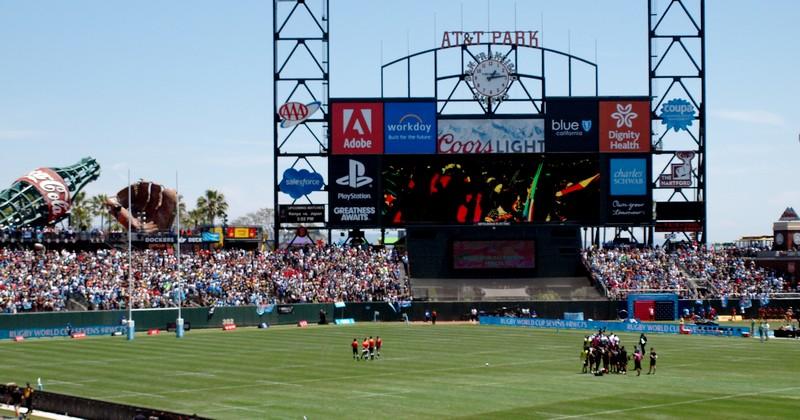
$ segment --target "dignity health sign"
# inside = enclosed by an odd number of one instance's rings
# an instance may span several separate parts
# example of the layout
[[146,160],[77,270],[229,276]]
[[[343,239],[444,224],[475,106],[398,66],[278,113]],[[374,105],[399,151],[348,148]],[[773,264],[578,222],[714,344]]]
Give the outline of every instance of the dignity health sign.
[[442,154],[488,154],[511,153],[545,153],[545,128],[544,119],[439,119],[438,128],[437,153]]

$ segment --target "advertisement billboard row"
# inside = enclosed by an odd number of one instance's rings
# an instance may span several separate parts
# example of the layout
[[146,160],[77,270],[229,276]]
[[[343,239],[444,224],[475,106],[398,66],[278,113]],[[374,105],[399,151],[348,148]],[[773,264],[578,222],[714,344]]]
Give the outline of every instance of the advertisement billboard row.
[[481,155],[431,155],[331,156],[329,163],[328,188],[329,192],[328,223],[335,227],[402,227],[408,225],[464,225],[506,223],[570,223],[591,224],[614,223],[648,223],[652,221],[652,189],[646,175],[651,169],[650,155],[602,155],[595,153],[576,154],[498,155],[489,160]]
[[550,98],[545,102],[545,115],[517,116],[494,116],[490,118],[458,117],[437,118],[437,103],[432,100],[380,101],[376,100],[350,101],[332,101],[330,132],[331,151],[333,155],[430,154],[496,154],[597,152],[606,153],[650,153],[651,124],[650,101],[645,98],[568,98]]

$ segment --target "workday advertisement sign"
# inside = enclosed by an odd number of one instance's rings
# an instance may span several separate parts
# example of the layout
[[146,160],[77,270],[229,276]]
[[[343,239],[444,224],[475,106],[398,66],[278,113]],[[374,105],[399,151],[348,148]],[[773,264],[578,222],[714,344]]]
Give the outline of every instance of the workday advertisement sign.
[[437,131],[436,120],[436,102],[386,102],[384,106],[384,134],[385,138],[384,149],[385,154],[436,154],[436,135]]

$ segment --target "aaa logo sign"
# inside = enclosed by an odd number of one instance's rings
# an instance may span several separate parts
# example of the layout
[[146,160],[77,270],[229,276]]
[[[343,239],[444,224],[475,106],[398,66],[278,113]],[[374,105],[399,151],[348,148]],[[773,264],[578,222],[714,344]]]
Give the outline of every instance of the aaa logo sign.
[[601,101],[599,106],[600,134],[600,152],[626,153],[650,152],[650,101]]
[[383,103],[338,103],[332,103],[331,144],[333,154],[383,154]]

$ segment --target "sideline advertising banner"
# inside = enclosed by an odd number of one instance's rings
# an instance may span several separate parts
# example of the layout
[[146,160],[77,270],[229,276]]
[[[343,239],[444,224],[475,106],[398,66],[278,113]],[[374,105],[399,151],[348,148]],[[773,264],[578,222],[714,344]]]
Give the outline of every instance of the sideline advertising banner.
[[437,153],[442,154],[494,154],[545,153],[545,129],[544,119],[438,119],[438,130]]
[[654,333],[680,334],[680,324],[652,323],[637,323],[610,321],[588,321],[534,318],[521,318],[489,316],[480,316],[479,321],[480,325],[522,326],[523,327],[553,329],[572,329],[597,331],[601,329],[617,332]]
[[379,179],[380,175],[378,157],[372,156],[352,156],[348,157],[333,156],[329,158],[329,221],[330,226],[353,227],[377,226],[380,200]]
[[428,102],[385,102],[384,107],[384,150],[386,154],[435,154],[437,133],[436,118],[436,102],[430,101]]
[[331,100],[331,133],[330,137],[332,154],[383,154],[383,102],[335,102]]
[[607,100],[599,102],[599,134],[600,152],[609,153],[645,153],[650,152],[651,132],[650,109],[650,100]]
[[596,98],[549,98],[546,102],[547,123],[546,128],[546,152],[598,152],[598,102]]

